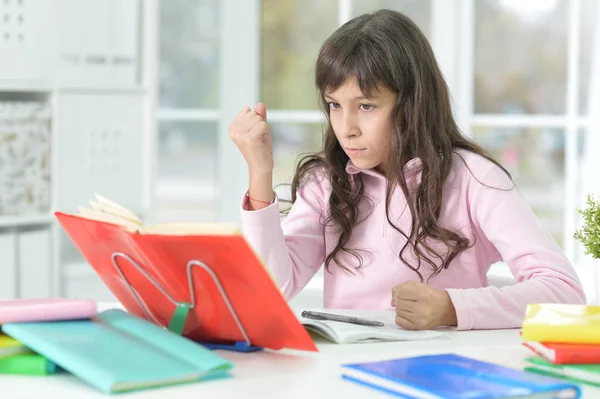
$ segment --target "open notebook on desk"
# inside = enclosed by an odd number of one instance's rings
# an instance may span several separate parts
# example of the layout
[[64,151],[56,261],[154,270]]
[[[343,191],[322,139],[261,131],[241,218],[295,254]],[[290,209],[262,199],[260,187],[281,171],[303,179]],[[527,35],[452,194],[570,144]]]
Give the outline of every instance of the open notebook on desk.
[[305,318],[301,316],[302,311],[298,311],[296,315],[306,329],[319,335],[333,342],[340,344],[345,344],[362,342],[385,341],[412,341],[436,339],[445,337],[449,332],[436,330],[414,331],[406,330],[400,327],[395,324],[395,312],[392,310],[388,311],[356,310],[307,309],[307,310],[324,311],[328,313],[358,317],[385,323],[383,327],[368,326],[336,321],[326,320],[317,320]]

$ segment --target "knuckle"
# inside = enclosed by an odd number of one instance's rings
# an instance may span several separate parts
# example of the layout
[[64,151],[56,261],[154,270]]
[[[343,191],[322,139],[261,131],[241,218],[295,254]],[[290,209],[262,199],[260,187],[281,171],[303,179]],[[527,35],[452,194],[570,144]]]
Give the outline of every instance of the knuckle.
[[397,315],[395,318],[395,324],[397,324],[399,326],[404,328],[404,324],[405,324],[403,319]]

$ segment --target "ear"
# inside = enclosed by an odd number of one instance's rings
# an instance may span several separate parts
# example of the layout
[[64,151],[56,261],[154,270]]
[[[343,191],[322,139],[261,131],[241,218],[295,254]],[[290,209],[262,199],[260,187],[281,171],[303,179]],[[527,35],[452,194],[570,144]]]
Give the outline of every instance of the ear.
[[265,103],[258,103],[255,108],[255,112],[265,121],[267,120],[266,107],[264,104]]

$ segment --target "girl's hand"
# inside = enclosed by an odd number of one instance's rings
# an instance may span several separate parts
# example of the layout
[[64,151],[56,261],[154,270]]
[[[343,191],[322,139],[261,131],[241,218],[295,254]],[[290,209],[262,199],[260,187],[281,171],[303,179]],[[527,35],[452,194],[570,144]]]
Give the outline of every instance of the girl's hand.
[[446,291],[439,290],[417,281],[408,281],[397,286],[392,289],[392,299],[391,303],[396,309],[396,317],[395,321],[397,325],[408,330],[423,330],[435,328],[439,326],[456,326],[457,322],[455,309],[449,296]]
[[274,167],[274,163],[272,149],[272,139],[268,125],[266,121],[266,109],[264,104],[258,103],[253,111],[248,107],[244,107],[232,122],[229,128],[229,136],[239,149],[248,165],[250,174],[258,176],[271,173]]

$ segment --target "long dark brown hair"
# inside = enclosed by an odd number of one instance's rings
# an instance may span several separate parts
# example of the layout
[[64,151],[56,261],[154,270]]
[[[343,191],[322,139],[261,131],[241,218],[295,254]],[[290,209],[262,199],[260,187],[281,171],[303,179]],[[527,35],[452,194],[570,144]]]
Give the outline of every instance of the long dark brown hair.
[[[347,248],[353,227],[366,216],[359,212],[359,202],[366,200],[361,174],[350,176],[346,171],[348,158],[335,136],[329,117],[329,106],[323,95],[328,91],[334,91],[350,77],[354,77],[366,97],[382,86],[398,94],[398,101],[392,113],[393,129],[388,160],[384,171],[387,182],[385,209],[388,223],[407,239],[398,257],[423,280],[423,275],[419,270],[422,260],[431,265],[433,271],[429,278],[439,274],[461,252],[470,247],[469,239],[442,227],[438,223],[441,207],[443,184],[450,172],[455,149],[462,149],[477,153],[498,165],[510,176],[486,151],[471,140],[463,136],[454,119],[447,85],[438,66],[432,49],[425,36],[411,20],[399,12],[382,10],[369,14],[365,14],[348,21],[329,37],[322,46],[316,62],[316,83],[328,123],[323,139],[323,152],[303,157],[299,162],[292,184],[292,204],[296,199],[297,190],[311,171],[321,167],[331,183],[332,190],[329,200],[329,211],[323,223],[324,236],[327,225],[335,225],[340,233],[337,245],[324,259],[326,270],[333,259],[346,271],[351,271],[339,262],[337,257],[340,251],[354,255],[363,266],[362,258],[355,249]],[[399,186],[406,197],[412,220],[410,231],[404,232],[390,220],[389,209],[393,189]],[[414,158],[419,158],[421,179],[417,187],[409,191],[404,172],[405,165]],[[449,248],[443,253],[438,253],[426,243],[431,239],[441,241]],[[405,260],[405,253],[410,245],[418,259],[418,264],[414,265]],[[441,261],[438,265],[428,254]]]

